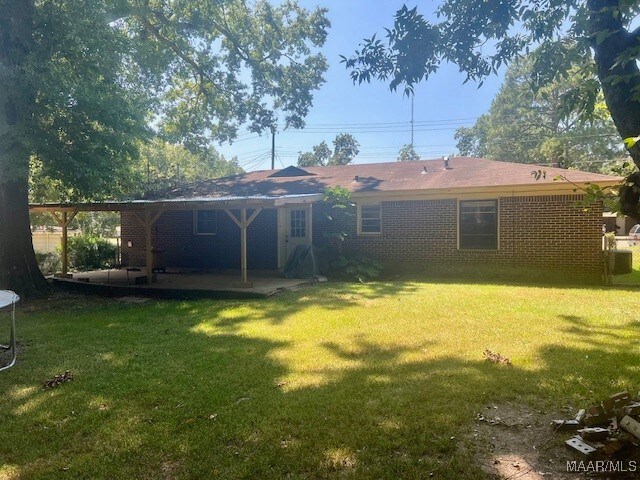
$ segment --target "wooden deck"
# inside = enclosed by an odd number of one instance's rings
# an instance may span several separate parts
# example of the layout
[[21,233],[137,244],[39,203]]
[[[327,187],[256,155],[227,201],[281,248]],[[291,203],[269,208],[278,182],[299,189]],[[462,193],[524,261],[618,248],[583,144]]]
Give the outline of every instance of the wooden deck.
[[252,270],[248,274],[249,285],[241,285],[240,270],[227,270],[212,272],[190,272],[169,270],[165,273],[157,273],[155,282],[148,284],[146,272],[142,269],[111,269],[97,271],[73,273],[70,278],[52,278],[53,282],[60,288],[83,293],[91,293],[112,296],[143,296],[165,298],[256,298],[267,297],[281,291],[294,289],[306,284],[314,283],[314,279],[286,279],[277,271]]

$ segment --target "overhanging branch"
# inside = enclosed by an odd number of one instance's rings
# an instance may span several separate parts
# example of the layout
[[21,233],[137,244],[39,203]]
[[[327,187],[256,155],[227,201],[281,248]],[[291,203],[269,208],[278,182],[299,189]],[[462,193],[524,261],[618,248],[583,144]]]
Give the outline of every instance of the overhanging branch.
[[171,40],[162,34],[159,28],[144,17],[138,15],[136,17],[144,27],[148,31],[157,39],[168,46],[173,52],[196,72],[200,78],[201,82],[206,78],[212,85],[216,85],[214,81],[195,60],[188,55],[176,42]]

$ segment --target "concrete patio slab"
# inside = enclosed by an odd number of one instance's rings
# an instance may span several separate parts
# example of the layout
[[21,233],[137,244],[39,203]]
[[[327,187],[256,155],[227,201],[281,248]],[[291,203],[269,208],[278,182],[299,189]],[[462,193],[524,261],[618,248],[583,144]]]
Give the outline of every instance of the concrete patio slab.
[[267,297],[281,291],[294,289],[304,284],[315,283],[314,279],[285,279],[279,271],[249,270],[249,283],[240,284],[240,270],[225,270],[210,272],[175,270],[154,274],[156,281],[149,285],[144,269],[128,269],[114,269],[73,273],[71,278],[52,278],[53,283],[64,289],[112,296],[121,296],[134,295],[167,298],[252,298]]

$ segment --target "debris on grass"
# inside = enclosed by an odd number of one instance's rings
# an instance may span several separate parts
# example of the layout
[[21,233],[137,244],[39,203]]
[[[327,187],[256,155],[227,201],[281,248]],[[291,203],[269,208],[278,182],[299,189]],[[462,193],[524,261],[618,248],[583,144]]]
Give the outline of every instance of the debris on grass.
[[122,296],[124,297],[119,297],[114,300],[117,302],[128,304],[136,304],[148,302],[150,299],[146,297],[132,296]]
[[46,380],[43,384],[45,389],[50,389],[58,387],[61,383],[72,381],[73,379],[73,374],[68,370],[62,374],[56,375],[51,379]]
[[486,348],[483,353],[486,360],[498,364],[511,365],[511,361],[509,357],[499,354],[501,353],[494,352]]
[[551,425],[555,431],[575,430],[578,435],[574,435],[565,441],[565,445],[574,452],[580,453],[584,457],[599,459],[611,459],[614,455],[627,457],[630,455],[637,454],[640,449],[640,409],[636,406],[640,405],[640,396],[634,399],[626,390],[615,394],[597,404],[586,409],[580,410],[574,419],[560,420],[554,420]]

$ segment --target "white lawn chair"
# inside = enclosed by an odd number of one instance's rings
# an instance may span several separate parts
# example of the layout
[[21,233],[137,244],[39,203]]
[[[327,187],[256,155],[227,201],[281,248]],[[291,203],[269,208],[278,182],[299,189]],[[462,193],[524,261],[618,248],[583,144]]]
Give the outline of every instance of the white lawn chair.
[[8,364],[0,367],[0,371],[5,370],[15,365],[17,356],[15,329],[15,307],[20,298],[15,292],[7,290],[0,290],[0,310],[10,309],[11,325],[9,344],[5,345],[0,344],[0,350],[12,350],[12,359]]

